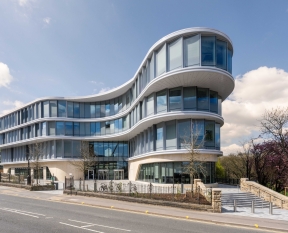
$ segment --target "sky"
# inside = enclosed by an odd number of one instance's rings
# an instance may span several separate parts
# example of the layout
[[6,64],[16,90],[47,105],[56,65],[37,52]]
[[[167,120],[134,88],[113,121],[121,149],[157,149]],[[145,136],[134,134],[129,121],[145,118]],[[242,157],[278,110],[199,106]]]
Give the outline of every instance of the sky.
[[40,97],[53,96],[84,96],[107,91],[124,83],[133,77],[144,57],[152,45],[164,36],[177,30],[193,27],[208,27],[222,31],[230,37],[234,45],[233,64],[233,76],[235,80],[235,90],[223,103],[223,115],[225,123],[221,130],[221,148],[224,154],[235,153],[241,150],[241,143],[260,134],[259,122],[265,110],[270,110],[277,107],[288,107],[288,1],[247,0],[241,1],[219,0],[144,0],[77,0],[0,0],[0,115]]

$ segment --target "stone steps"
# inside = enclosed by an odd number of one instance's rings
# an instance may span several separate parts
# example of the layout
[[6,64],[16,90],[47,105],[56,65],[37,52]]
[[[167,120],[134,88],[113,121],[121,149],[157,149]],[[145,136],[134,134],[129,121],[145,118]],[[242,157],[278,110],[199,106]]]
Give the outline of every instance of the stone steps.
[[[254,204],[255,208],[269,208],[270,203],[267,201],[263,200],[255,195],[254,195],[250,193],[246,193],[239,191],[241,192],[235,193],[222,193],[221,199],[222,205],[223,206],[234,206],[234,200],[236,200],[237,206],[238,207],[246,207],[250,208],[252,206],[252,202],[254,199]],[[273,205],[273,208],[280,208],[274,205]]]

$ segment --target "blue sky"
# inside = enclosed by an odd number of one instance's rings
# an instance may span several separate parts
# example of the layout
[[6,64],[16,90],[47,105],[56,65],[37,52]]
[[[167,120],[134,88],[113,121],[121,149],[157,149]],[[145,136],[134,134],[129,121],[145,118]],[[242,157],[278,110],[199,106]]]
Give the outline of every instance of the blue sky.
[[[243,1],[173,0],[147,0],[143,1],[121,0],[110,1],[106,0],[99,1],[95,0],[78,1],[72,0],[0,0],[0,63],[6,65],[12,78],[9,83],[0,85],[0,114],[7,110],[40,97],[49,96],[71,96],[88,95],[112,88],[120,85],[132,78],[150,47],[158,40],[169,33],[188,27],[209,27],[217,29],[227,34],[233,42],[234,47],[233,66],[233,76],[240,80],[252,71],[258,71],[256,84],[261,82],[261,74],[273,73],[269,80],[272,84],[281,70],[285,85],[288,68],[288,48],[287,44],[288,32],[288,1],[284,0],[272,1]],[[228,134],[224,132],[222,145],[227,146],[237,143],[238,135],[231,141],[225,139]],[[236,98],[244,99],[236,93],[230,100],[236,102],[242,101]],[[243,88],[239,90],[245,98],[249,95]],[[267,67],[267,72],[259,70],[260,67]],[[225,113],[228,120],[233,117]],[[258,129],[250,129],[250,132]]]

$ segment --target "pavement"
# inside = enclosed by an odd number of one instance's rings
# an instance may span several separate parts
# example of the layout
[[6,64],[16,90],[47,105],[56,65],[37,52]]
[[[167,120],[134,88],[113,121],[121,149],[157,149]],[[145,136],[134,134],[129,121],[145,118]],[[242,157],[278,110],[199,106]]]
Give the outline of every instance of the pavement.
[[0,186],[0,194],[24,198],[37,199],[43,201],[55,202],[75,205],[95,207],[103,210],[106,209],[118,211],[124,213],[131,213],[143,215],[156,216],[166,218],[170,218],[182,220],[188,220],[200,223],[205,223],[226,226],[232,226],[242,228],[252,229],[270,232],[288,232],[288,222],[283,220],[273,219],[267,215],[270,218],[265,218],[266,215],[258,217],[245,216],[242,211],[238,212],[242,214],[235,214],[228,211],[223,213],[216,213],[202,212],[170,207],[134,203],[100,198],[90,197],[63,195],[61,191],[43,191],[33,192],[22,189]]

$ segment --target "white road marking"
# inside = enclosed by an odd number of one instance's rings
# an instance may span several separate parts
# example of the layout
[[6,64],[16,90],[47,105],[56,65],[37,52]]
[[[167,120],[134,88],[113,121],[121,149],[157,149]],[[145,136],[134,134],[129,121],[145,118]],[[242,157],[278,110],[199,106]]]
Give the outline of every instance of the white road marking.
[[31,212],[21,210],[6,208],[3,209],[10,210],[11,210],[19,212],[23,212],[24,213],[37,215],[41,216],[45,216],[45,215],[37,213]]
[[102,232],[90,229],[78,227],[78,226],[73,225],[61,222],[58,222],[61,224],[73,227],[85,230],[99,233],[105,233],[103,232]]
[[[113,227],[102,225],[90,223],[80,221],[68,219],[69,221],[81,223],[86,224],[90,224],[87,226],[98,226],[108,228],[119,230],[126,231],[130,232],[131,230],[124,229]],[[86,226],[81,226],[84,227],[88,227]]]
[[15,213],[20,214],[31,217],[38,218],[40,218],[38,216],[34,216],[34,215],[27,214],[20,212],[18,212],[14,210],[9,210],[1,208],[0,209],[1,209],[5,211]]

